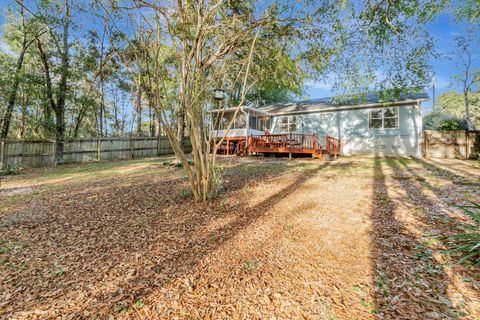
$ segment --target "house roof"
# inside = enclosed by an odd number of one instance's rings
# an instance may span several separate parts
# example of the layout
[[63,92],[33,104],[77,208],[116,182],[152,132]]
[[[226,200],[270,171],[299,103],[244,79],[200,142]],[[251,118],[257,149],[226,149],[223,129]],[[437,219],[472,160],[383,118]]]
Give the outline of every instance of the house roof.
[[292,102],[272,104],[256,107],[256,109],[272,115],[279,114],[304,113],[341,110],[347,109],[371,107],[382,107],[396,105],[403,105],[411,103],[416,103],[429,100],[428,94],[424,92],[417,94],[403,94],[395,99],[383,99],[377,94],[368,94],[359,98],[360,97],[330,97]]

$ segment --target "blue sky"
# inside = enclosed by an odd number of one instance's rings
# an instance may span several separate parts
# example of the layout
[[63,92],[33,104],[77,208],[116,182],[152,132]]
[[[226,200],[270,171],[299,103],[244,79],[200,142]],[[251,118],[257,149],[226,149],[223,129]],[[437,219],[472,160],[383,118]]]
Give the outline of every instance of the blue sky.
[[[430,62],[434,69],[436,75],[435,84],[437,97],[445,91],[454,90],[461,90],[457,85],[451,86],[452,76],[460,74],[462,70],[455,61],[448,58],[448,53],[452,51],[455,38],[459,36],[466,36],[469,26],[466,22],[460,23],[456,22],[449,14],[441,14],[433,21],[428,24],[427,28],[435,38],[436,42],[436,49],[443,57],[439,58],[431,57]],[[328,84],[320,83],[316,83],[306,90],[306,98],[312,98],[327,97],[335,94]],[[474,57],[477,63],[476,67],[480,67],[478,63],[480,59],[480,42],[478,42],[471,47],[478,53]],[[433,99],[423,104],[423,112],[428,112],[431,108]],[[432,99],[432,87],[424,88]]]
[[[436,40],[436,50],[444,56],[440,58],[433,57],[429,60],[434,69],[436,76],[436,95],[437,97],[444,92],[450,90],[461,90],[457,85],[451,86],[452,76],[460,74],[462,71],[455,61],[448,59],[447,54],[453,50],[454,38],[460,36],[465,36],[470,26],[465,22],[457,22],[448,14],[441,14],[433,21],[428,24],[427,28]],[[317,98],[331,96],[335,94],[331,87],[328,83],[309,83],[309,87],[305,90],[305,98]],[[480,41],[477,41],[472,47],[473,51],[477,52],[475,56],[476,66],[480,68]],[[423,111],[428,112],[431,108],[432,104],[431,100],[423,104]],[[11,50],[0,40],[0,49],[6,51]],[[432,89],[431,86],[425,89],[431,98],[432,96]],[[5,22],[2,14],[0,14],[0,26]],[[0,2],[14,3],[10,0],[0,0]],[[2,33],[0,28],[0,38]]]

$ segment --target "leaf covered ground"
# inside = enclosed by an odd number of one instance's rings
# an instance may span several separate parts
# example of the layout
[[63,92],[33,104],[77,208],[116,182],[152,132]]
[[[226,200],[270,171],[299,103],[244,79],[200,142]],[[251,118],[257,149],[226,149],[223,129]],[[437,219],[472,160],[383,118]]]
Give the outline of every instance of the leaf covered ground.
[[344,158],[337,161],[293,160],[230,157],[221,159],[221,190],[209,204],[196,204],[186,191],[188,186],[180,168],[162,165],[165,159],[154,159],[101,163],[28,170],[3,180],[0,196],[0,317],[12,319],[299,319],[478,319],[480,315],[480,278],[478,270],[458,266],[452,258],[443,254],[444,248],[440,236],[463,230],[469,221],[454,205],[480,200],[480,171],[474,162],[453,160],[371,159]]

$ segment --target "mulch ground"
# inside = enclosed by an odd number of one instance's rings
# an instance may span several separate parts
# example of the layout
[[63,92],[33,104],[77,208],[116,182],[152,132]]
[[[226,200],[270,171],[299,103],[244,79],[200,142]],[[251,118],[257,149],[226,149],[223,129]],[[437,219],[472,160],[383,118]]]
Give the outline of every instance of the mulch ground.
[[[163,159],[153,159],[27,170],[3,180],[0,198],[0,317],[7,319],[340,319],[478,319],[480,315],[480,277],[478,271],[455,265],[455,259],[442,253],[444,248],[439,236],[462,230],[469,219],[454,205],[480,200],[480,169],[474,162],[451,160],[371,159],[341,159],[337,161],[299,160],[223,157],[222,162],[222,187],[216,197],[207,204],[195,203],[186,190],[188,186],[180,168],[162,165]],[[20,193],[7,190],[27,190]]]

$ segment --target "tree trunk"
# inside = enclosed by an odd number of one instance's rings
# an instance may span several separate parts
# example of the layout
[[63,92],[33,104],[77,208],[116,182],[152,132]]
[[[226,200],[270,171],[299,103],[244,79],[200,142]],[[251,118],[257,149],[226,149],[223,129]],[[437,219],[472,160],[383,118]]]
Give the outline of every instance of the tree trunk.
[[27,47],[27,40],[25,35],[22,44],[22,49],[18,58],[15,71],[13,84],[9,94],[8,99],[6,111],[3,121],[1,136],[2,139],[6,139],[8,135],[9,130],[13,111],[15,104],[18,89],[20,82],[20,73],[22,69],[25,54]]
[[137,126],[136,130],[137,136],[142,136],[142,92],[140,84],[136,89],[137,95],[135,103],[135,108],[137,112]]
[[183,106],[180,106],[178,114],[177,131],[176,140],[182,150],[184,150],[184,146],[185,126],[185,115]]
[[468,91],[465,91],[464,94],[464,100],[466,116],[467,129],[468,131],[472,130],[470,115],[469,100],[468,95]]
[[63,26],[63,41],[61,61],[61,71],[60,75],[58,99],[57,100],[55,112],[56,120],[56,145],[55,164],[63,164],[64,160],[64,146],[65,124],[65,106],[67,90],[67,84],[69,69],[69,45],[68,41],[70,17],[68,0],[65,0],[65,20]]
[[63,164],[64,162],[64,152],[65,132],[64,111],[64,107],[63,109],[59,109],[55,112],[56,120],[56,139],[55,160],[55,164]]

